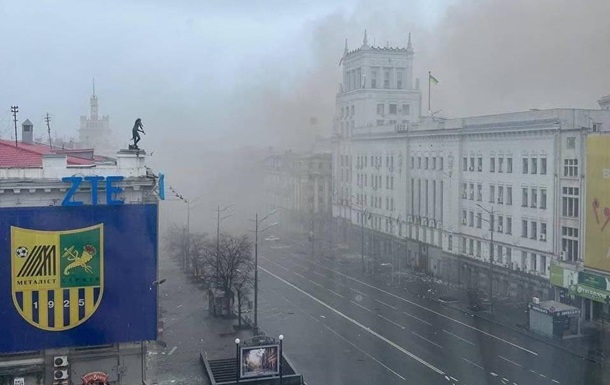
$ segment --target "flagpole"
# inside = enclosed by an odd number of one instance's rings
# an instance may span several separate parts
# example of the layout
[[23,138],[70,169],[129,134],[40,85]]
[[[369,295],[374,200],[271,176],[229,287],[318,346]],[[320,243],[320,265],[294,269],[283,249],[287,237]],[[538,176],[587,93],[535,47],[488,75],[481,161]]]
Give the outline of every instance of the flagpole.
[[431,115],[431,71],[429,71],[429,79],[428,83],[429,87],[428,98],[428,112],[430,117]]

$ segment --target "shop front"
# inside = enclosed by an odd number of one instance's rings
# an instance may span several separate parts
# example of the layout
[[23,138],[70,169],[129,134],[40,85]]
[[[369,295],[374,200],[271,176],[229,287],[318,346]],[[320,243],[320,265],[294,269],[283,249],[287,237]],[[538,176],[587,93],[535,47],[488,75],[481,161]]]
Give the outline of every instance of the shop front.
[[549,338],[556,338],[561,339],[580,335],[580,309],[569,305],[554,301],[543,301],[545,302],[531,303],[528,304],[529,316],[529,327],[531,331]]

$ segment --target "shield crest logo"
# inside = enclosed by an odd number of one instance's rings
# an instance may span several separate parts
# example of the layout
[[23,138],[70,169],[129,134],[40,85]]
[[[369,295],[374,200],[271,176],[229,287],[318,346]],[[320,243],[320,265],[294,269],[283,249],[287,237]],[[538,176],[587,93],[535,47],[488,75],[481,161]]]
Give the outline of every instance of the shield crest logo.
[[95,313],[102,299],[104,286],[104,256],[103,223],[91,227],[62,231],[41,231],[11,226],[11,269],[13,302],[20,315],[29,323],[37,328],[49,331],[61,331],[71,329],[85,322]]

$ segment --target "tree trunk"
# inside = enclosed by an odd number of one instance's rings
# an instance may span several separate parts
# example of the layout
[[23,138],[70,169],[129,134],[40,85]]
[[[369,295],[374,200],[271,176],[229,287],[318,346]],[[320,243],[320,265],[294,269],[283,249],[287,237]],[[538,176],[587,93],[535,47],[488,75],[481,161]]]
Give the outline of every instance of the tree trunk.
[[239,291],[237,292],[238,306],[238,326],[241,330],[241,309],[242,311],[241,304],[241,291]]

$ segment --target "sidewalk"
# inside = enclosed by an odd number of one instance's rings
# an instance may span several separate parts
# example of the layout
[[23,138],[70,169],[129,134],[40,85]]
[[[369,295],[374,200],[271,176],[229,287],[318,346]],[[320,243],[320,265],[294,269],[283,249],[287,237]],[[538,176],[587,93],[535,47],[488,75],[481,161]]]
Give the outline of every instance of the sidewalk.
[[164,329],[157,342],[151,342],[148,347],[147,376],[149,384],[166,385],[190,385],[206,383],[199,353],[210,359],[233,357],[235,353],[235,338],[246,339],[252,337],[252,332],[248,330],[235,331],[236,319],[216,318],[210,315],[207,308],[207,292],[191,280],[181,271],[178,261],[161,259],[158,276],[167,280],[159,287],[160,316]]
[[394,273],[394,280],[392,284],[392,274],[388,272],[379,273],[374,276],[362,272],[362,266],[360,258],[342,256],[338,255],[336,259],[326,258],[327,261],[333,262],[338,269],[351,276],[398,294],[405,291],[477,318],[483,319],[511,329],[537,340],[589,360],[605,365],[610,367],[610,329],[606,334],[593,328],[582,328],[582,337],[559,340],[549,339],[533,333],[528,330],[528,312],[526,303],[510,303],[507,298],[493,297],[493,314],[489,310],[489,304],[487,292],[474,292],[458,285],[448,283],[427,275],[402,268],[400,276],[400,286],[398,282],[398,273]]

